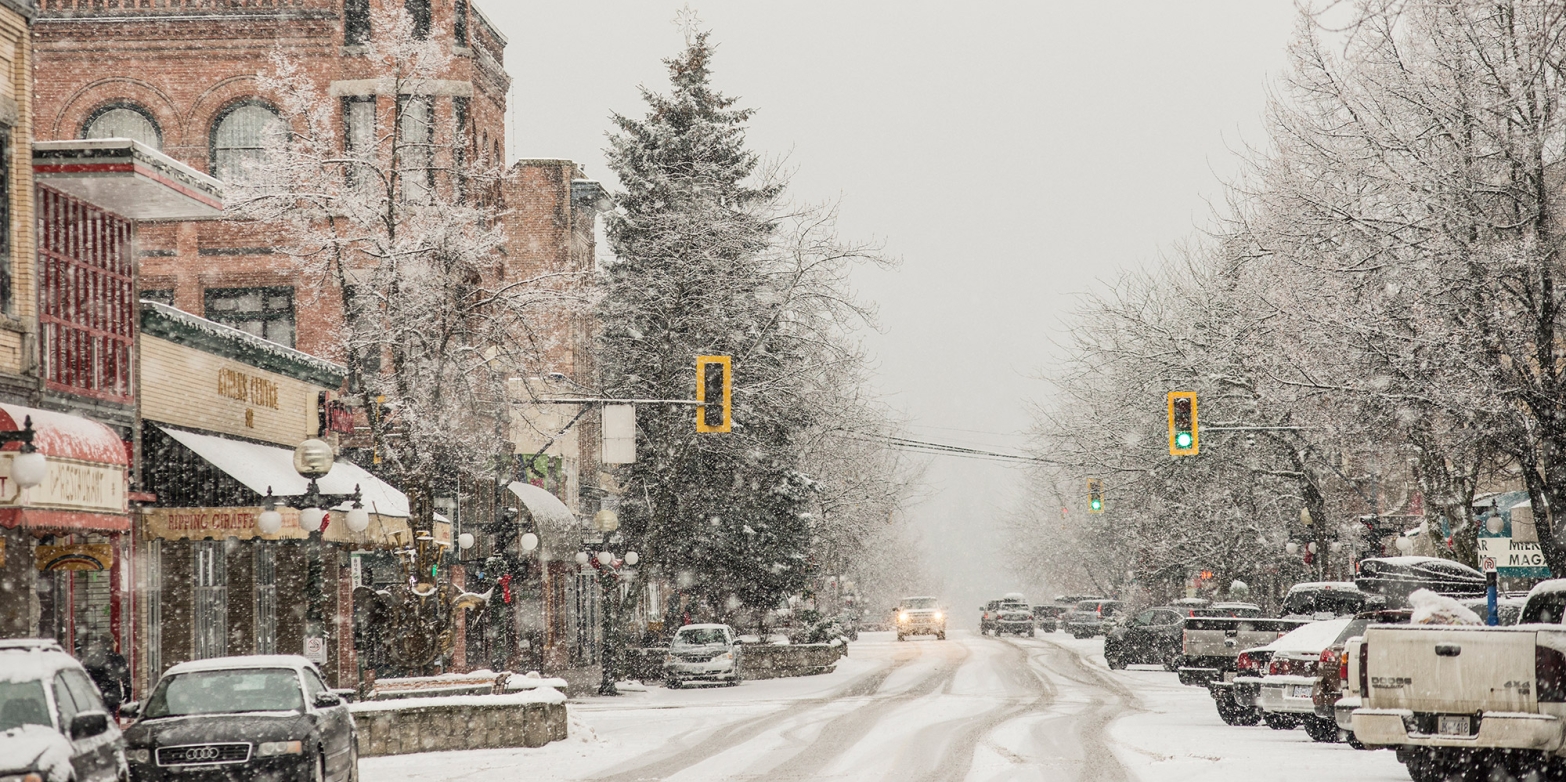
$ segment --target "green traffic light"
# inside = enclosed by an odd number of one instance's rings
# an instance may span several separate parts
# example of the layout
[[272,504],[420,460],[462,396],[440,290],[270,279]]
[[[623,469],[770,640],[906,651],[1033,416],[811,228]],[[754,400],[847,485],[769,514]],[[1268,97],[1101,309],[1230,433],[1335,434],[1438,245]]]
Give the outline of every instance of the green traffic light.
[[1102,501],[1098,499],[1093,499],[1090,503],[1092,510],[1101,510],[1102,506]]
[[1191,447],[1193,439],[1191,432],[1178,432],[1175,437],[1175,441],[1178,448],[1187,449]]

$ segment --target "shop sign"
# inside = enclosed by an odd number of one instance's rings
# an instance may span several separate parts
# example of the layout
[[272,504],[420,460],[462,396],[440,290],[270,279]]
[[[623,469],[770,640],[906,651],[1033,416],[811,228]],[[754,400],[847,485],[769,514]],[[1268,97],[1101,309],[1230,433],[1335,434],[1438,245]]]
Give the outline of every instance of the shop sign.
[[76,544],[74,545],[38,545],[35,550],[36,566],[38,571],[108,571],[113,563],[113,547],[108,544]]
[[1511,537],[1480,535],[1477,539],[1479,559],[1482,565],[1486,559],[1493,559],[1498,575],[1505,578],[1549,578],[1551,573],[1545,561],[1539,543],[1518,541]]
[[323,665],[327,662],[326,643],[326,639],[322,637],[306,637],[304,640],[304,656],[311,661],[319,665]]
[[308,536],[299,526],[297,510],[284,507],[277,508],[283,517],[282,529],[274,536],[263,536],[257,528],[257,518],[263,509],[259,507],[221,507],[217,508],[148,508],[143,510],[144,530],[148,538],[169,540],[214,538],[219,539],[231,537],[242,539],[262,538],[275,539],[300,539]]
[[453,526],[451,522],[446,522],[435,520],[433,523],[432,536],[435,543],[448,548],[452,546],[453,542]]
[[125,467],[46,455],[47,477],[43,484],[20,492],[10,477],[16,452],[0,452],[0,507],[18,507],[123,514],[127,512]]

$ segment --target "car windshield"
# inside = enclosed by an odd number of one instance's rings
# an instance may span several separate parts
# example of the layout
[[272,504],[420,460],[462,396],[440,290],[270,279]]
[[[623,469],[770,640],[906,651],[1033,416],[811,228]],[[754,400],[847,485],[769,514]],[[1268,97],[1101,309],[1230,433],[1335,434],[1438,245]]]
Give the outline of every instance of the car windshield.
[[697,646],[725,644],[727,640],[725,632],[718,628],[704,628],[700,629],[682,629],[673,640],[673,645],[688,645]]
[[155,718],[209,714],[275,711],[302,711],[304,706],[298,675],[290,669],[248,669],[242,670],[200,671],[171,676],[161,680],[149,699],[145,714],[147,718]]
[[0,681],[0,733],[25,725],[40,725],[53,728],[42,682],[35,680],[23,681]]
[[904,601],[903,607],[907,609],[916,610],[934,609],[938,607],[936,598],[911,598]]

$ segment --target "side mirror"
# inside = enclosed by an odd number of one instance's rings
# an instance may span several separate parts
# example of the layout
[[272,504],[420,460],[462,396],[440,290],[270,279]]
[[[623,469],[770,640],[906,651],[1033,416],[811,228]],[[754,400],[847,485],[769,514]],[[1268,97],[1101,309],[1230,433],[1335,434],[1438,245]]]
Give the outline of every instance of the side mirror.
[[103,734],[108,728],[108,715],[104,712],[81,712],[73,718],[69,727],[71,740],[79,740]]
[[342,700],[340,696],[334,692],[328,691],[324,691],[317,694],[314,699],[314,706],[317,708],[328,708],[338,706],[342,704]]
[[131,701],[122,704],[119,708],[118,712],[120,717],[126,719],[135,719],[140,715],[141,709],[141,704],[135,701]]
[[352,688],[335,688],[330,691],[337,694],[343,703],[350,703],[354,702],[358,694],[356,690]]

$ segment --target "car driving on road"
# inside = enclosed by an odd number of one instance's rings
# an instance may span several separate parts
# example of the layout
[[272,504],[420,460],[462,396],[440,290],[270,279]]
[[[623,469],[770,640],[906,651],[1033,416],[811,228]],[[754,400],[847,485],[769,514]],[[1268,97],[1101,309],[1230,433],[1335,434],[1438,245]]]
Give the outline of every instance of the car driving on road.
[[924,596],[904,598],[897,609],[895,619],[898,641],[904,641],[908,635],[935,635],[939,640],[944,640],[946,635],[946,623],[945,612],[940,608],[938,598]]
[[1065,613],[1062,622],[1063,629],[1078,639],[1083,639],[1107,633],[1117,620],[1121,605],[1118,600],[1096,599],[1080,601],[1075,608]]
[[208,780],[299,780],[347,782],[358,778],[355,724],[341,692],[329,689],[315,664],[300,655],[222,657],[184,663],[168,668],[144,702],[122,706],[122,715],[136,718],[125,731],[131,778],[135,782],[204,782]]
[[0,640],[0,780],[22,782],[71,779],[77,782],[106,782],[125,779],[127,769],[123,739],[83,666],[51,639]]
[[981,607],[981,612],[980,630],[981,634],[999,633],[1000,615],[1003,610],[1015,610],[1032,611],[1021,594],[1011,593],[1000,599],[990,601]]
[[737,685],[740,680],[736,633],[726,624],[692,624],[680,628],[671,641],[664,668],[665,683],[670,689],[678,688],[688,681],[709,681]]

